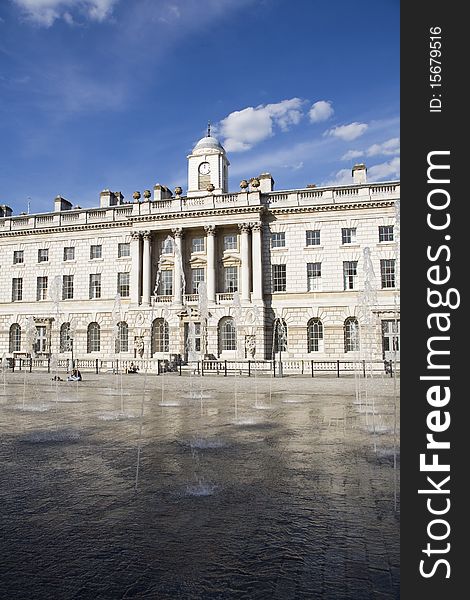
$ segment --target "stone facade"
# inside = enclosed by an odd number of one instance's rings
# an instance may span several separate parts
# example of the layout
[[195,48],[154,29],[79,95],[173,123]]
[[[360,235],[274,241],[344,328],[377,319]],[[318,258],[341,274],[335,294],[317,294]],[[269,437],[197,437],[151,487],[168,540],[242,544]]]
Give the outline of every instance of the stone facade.
[[[0,356],[28,354],[70,356],[72,349],[77,358],[167,358],[173,354],[188,356],[188,331],[196,327],[194,352],[223,359],[240,358],[268,359],[279,349],[285,358],[327,360],[356,358],[364,355],[360,338],[368,334],[368,358],[387,358],[398,338],[399,270],[397,204],[400,182],[366,183],[364,165],[355,168],[351,185],[272,191],[273,180],[268,173],[246,183],[239,193],[225,193],[228,163],[223,149],[210,135],[207,149],[203,138],[189,157],[189,193],[185,196],[179,188],[173,196],[166,186],[156,185],[153,193],[135,194],[133,203],[125,203],[120,193],[102,191],[99,209],[74,208],[64,198],[56,199],[53,213],[13,216],[7,206],[0,216]],[[208,306],[207,335],[200,338],[198,282],[206,283]],[[33,348],[26,332],[32,315],[40,335]],[[276,322],[286,326],[286,340],[273,341]],[[198,161],[210,163],[199,179]],[[370,261],[367,270],[364,249],[369,247]],[[210,178],[213,188],[203,189]],[[358,346],[351,338],[359,337]]]

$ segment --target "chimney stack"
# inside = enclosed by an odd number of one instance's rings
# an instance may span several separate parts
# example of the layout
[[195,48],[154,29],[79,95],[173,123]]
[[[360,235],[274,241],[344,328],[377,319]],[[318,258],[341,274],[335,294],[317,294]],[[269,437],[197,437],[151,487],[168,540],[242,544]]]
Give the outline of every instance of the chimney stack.
[[54,199],[54,212],[59,212],[69,210],[71,210],[72,206],[72,203],[67,200],[59,195]]
[[367,169],[365,163],[358,163],[353,166],[352,171],[352,175],[354,184],[365,184],[367,180]]

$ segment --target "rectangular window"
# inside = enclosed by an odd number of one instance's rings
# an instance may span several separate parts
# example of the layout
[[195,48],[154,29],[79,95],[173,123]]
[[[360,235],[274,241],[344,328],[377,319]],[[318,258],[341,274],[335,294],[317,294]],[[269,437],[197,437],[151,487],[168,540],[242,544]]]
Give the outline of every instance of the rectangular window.
[[276,248],[285,247],[286,246],[285,233],[286,232],[272,232],[271,235],[271,246],[272,248]]
[[75,247],[64,247],[64,251],[63,258],[64,261],[71,261],[75,260]]
[[342,244],[355,244],[356,242],[356,228],[342,228]]
[[37,300],[45,300],[47,299],[48,277],[46,276],[40,276],[42,277],[37,277]]
[[238,267],[234,266],[224,267],[224,292],[229,293],[238,291]]
[[120,258],[125,257],[129,257],[130,255],[130,243],[118,243],[118,257]]
[[286,292],[286,265],[282,264],[276,264],[272,266],[272,288],[273,292]]
[[205,241],[203,237],[199,237],[197,238],[193,238],[192,241],[192,252],[204,252],[205,248]]
[[39,249],[38,252],[38,262],[48,262],[48,249]]
[[311,246],[320,245],[320,230],[307,230],[306,233],[306,246]]
[[308,291],[317,291],[321,289],[321,265],[320,261],[315,263],[307,263],[307,277]]
[[381,277],[381,288],[395,288],[395,259],[384,259],[380,261]]
[[233,234],[229,235],[224,235],[224,250],[236,250],[237,248],[237,235]]
[[173,296],[173,270],[165,270],[160,273],[160,286],[159,284],[160,291],[160,295],[167,296]]
[[199,283],[204,282],[204,268],[193,268],[191,271],[192,280],[191,281],[192,285],[192,289],[191,293],[193,294],[197,294],[198,293],[198,289]]
[[74,289],[74,276],[72,275],[65,275],[63,276],[62,287],[62,299],[64,300],[69,299],[73,299]]
[[36,326],[37,332],[37,337],[36,341],[35,348],[36,353],[45,353],[47,350],[47,333],[46,326]]
[[20,264],[24,263],[24,251],[22,250],[17,250],[13,252],[13,264]]
[[101,298],[101,274],[90,274],[89,279],[89,299],[97,299]]
[[23,288],[23,278],[13,278],[12,281],[12,301],[20,301],[22,300]]
[[391,226],[379,226],[379,242],[389,242],[394,240],[394,229],[393,225],[389,225]]
[[130,293],[130,272],[119,272],[118,275],[117,286],[117,290],[118,294],[122,297],[129,297]]
[[358,261],[344,261],[343,264],[343,272],[344,290],[351,290],[356,289],[357,281],[357,269]]
[[90,259],[98,259],[102,258],[102,245],[91,245],[90,248]]
[[174,240],[169,235],[166,239],[162,240],[161,247],[161,253],[164,254],[172,254],[174,250]]

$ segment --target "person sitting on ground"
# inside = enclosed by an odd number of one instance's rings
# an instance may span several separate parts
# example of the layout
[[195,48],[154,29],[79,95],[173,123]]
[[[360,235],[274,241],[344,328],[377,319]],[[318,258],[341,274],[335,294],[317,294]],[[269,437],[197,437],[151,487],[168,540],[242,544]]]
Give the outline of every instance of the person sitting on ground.
[[137,373],[139,369],[137,365],[135,365],[132,361],[129,367],[128,366],[127,373],[130,374]]
[[82,381],[82,377],[80,372],[77,368],[73,369],[71,375],[68,377],[68,381]]

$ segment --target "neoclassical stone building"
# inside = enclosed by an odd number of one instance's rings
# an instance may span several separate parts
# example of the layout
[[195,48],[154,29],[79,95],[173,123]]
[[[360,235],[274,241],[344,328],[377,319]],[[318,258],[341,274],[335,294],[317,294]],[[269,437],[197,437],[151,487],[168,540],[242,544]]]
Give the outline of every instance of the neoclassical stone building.
[[[240,184],[240,192],[228,193],[228,160],[222,145],[210,133],[196,144],[188,158],[188,185],[186,193],[158,184],[127,203],[120,192],[102,191],[99,207],[83,209],[58,196],[50,213],[13,216],[10,207],[0,205],[0,357],[33,353],[40,356],[95,358],[169,358],[171,354],[189,358],[203,354],[223,359],[240,358],[268,359],[281,350],[284,358],[329,360],[359,357],[366,331],[370,358],[385,359],[398,347],[399,331],[398,248],[399,226],[398,212],[399,182],[367,183],[365,165],[354,166],[350,185],[274,191],[272,175],[265,173]],[[207,311],[201,309],[199,290],[207,297]]]

